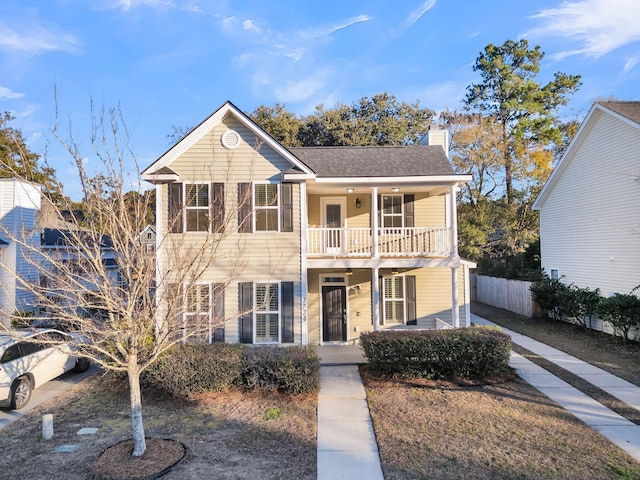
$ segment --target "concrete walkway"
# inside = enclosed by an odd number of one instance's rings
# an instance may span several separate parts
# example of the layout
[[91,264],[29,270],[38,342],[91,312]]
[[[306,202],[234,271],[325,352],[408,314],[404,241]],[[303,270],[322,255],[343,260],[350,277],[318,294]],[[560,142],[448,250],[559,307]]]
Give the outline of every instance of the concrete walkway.
[[317,429],[317,479],[322,480],[383,480],[376,439],[372,425],[364,389],[358,370],[358,364],[366,363],[359,346],[321,346],[317,347],[321,362],[320,374],[321,378],[321,388],[318,396]]
[[[609,409],[536,364],[512,351],[510,363],[519,376],[588,425],[603,435],[638,461],[640,461],[640,427]],[[614,375],[554,348],[500,326],[502,331],[510,335],[514,344],[518,345],[558,365],[628,404],[636,410],[640,410],[640,388]],[[471,323],[478,325],[496,326],[494,323],[472,314]]]

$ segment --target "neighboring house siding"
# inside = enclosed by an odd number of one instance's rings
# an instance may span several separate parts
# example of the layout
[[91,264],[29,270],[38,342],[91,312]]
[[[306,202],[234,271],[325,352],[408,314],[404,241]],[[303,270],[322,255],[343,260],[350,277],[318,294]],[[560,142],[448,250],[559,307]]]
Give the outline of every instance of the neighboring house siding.
[[[22,241],[26,241],[30,245],[37,249],[40,241],[39,231],[34,230],[37,212],[40,208],[40,190],[38,185],[11,179],[0,179],[0,220],[2,226]],[[38,275],[37,270],[24,256],[33,254],[10,240],[6,234],[0,232],[0,238],[4,238],[9,244],[3,251],[1,259],[6,268],[0,268],[0,309],[12,313],[16,310],[28,310],[32,311],[37,307],[34,296],[20,287],[16,277],[33,282],[37,281]]]
[[604,296],[615,292],[628,293],[640,283],[640,208],[640,183],[634,179],[640,174],[638,167],[638,153],[640,149],[640,130],[606,113],[596,111],[590,130],[582,132],[582,139],[568,161],[541,208],[541,248],[543,267],[549,273],[551,269],[558,269],[562,283],[572,283],[582,287],[599,288]]

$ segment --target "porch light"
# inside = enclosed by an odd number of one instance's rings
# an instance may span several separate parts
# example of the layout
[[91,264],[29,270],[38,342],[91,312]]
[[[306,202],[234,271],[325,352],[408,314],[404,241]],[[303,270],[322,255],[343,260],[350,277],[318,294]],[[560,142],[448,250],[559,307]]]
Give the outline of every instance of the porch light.
[[400,188],[396,187],[394,187],[391,189],[393,193],[396,193],[400,191]]
[[347,276],[351,276],[353,273],[353,272],[351,268],[347,268],[345,272],[346,277]]
[[357,197],[355,199],[355,208],[361,208],[362,204],[361,200]]
[[347,192],[350,193],[350,194],[354,192],[354,188],[347,188]]
[[397,267],[393,267],[391,270],[391,274],[394,275],[400,274],[399,273],[399,269]]

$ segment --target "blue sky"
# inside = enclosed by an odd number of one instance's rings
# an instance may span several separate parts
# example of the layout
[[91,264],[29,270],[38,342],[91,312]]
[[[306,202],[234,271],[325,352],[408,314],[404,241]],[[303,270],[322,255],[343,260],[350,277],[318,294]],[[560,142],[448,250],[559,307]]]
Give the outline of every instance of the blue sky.
[[248,113],[260,105],[282,103],[295,114],[310,114],[318,103],[330,107],[382,92],[437,110],[460,107],[467,86],[480,80],[471,65],[486,45],[524,38],[546,51],[538,81],[547,82],[556,71],[582,75],[582,87],[562,112],[563,116],[582,118],[594,100],[613,96],[620,100],[640,100],[640,0],[426,0],[355,0],[349,1],[223,0],[0,0],[0,112],[9,111],[18,119],[12,124],[21,129],[33,151],[45,152],[61,179],[67,179],[66,194],[77,198],[78,188],[69,159],[50,139],[49,131],[54,115],[54,87],[63,124],[71,125],[76,139],[80,141],[88,165],[93,164],[89,144],[90,104],[121,108],[131,135],[131,146],[143,168],[167,149],[172,126],[193,127],[228,99]]

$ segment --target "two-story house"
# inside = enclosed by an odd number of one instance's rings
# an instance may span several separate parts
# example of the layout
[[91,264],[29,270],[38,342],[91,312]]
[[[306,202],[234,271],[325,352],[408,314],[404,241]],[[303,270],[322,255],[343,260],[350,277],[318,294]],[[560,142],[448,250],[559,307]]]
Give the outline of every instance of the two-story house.
[[[143,178],[156,185],[157,268],[160,280],[170,274],[168,266],[178,236],[192,246],[218,235],[217,257],[197,280],[197,297],[209,305],[185,298],[185,315],[208,314],[212,322],[223,319],[208,340],[262,344],[294,343],[299,344],[356,343],[361,332],[389,328],[443,328],[470,325],[468,268],[474,264],[460,260],[457,250],[456,189],[470,178],[455,174],[447,158],[447,132],[432,129],[420,146],[284,148],[230,102],[226,103],[143,171]],[[189,312],[191,303],[199,305],[198,312]]]
[[[8,326],[10,316],[17,312],[23,312],[36,313],[37,302],[28,289],[22,288],[20,278],[26,282],[38,280],[38,273],[29,260],[29,254],[27,245],[38,248],[40,240],[40,231],[36,230],[37,216],[41,203],[41,190],[39,185],[11,178],[0,178],[0,321]],[[20,245],[21,241],[25,241],[25,246]]]

